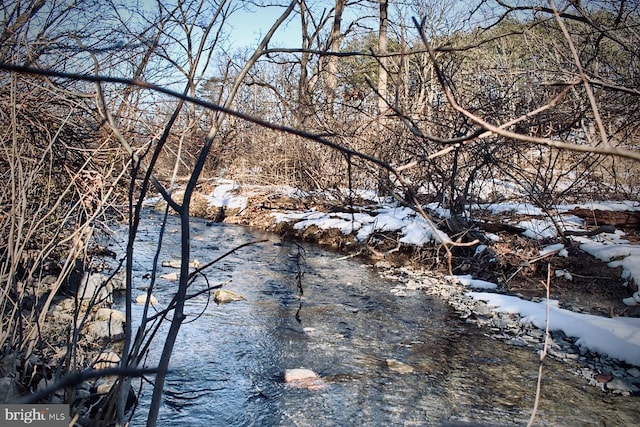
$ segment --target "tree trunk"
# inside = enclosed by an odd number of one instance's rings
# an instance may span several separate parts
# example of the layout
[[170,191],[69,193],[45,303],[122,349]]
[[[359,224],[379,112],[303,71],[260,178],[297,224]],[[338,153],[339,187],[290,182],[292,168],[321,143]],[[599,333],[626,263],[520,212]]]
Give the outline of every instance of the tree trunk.
[[[327,75],[326,79],[327,85],[327,103],[332,117],[334,110],[334,103],[336,94],[337,82],[338,56],[330,56],[327,65]],[[330,38],[330,52],[339,52],[342,37],[341,32],[341,27],[342,15],[347,0],[335,0],[335,13]]]
[[378,104],[378,113],[383,116],[387,110],[387,85],[388,77],[387,68],[388,58],[384,55],[387,55],[387,38],[388,16],[388,0],[380,0],[380,6],[378,46],[379,62],[378,85],[377,91],[379,95]]

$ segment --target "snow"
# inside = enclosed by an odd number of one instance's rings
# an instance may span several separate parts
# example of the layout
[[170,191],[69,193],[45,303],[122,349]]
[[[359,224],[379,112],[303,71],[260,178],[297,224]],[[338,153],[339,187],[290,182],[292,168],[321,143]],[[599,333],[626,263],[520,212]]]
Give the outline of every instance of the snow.
[[323,229],[338,228],[344,235],[356,232],[355,236],[358,241],[366,241],[376,232],[396,232],[401,243],[408,245],[421,246],[433,242],[450,242],[448,235],[442,231],[432,226],[412,209],[405,207],[386,206],[375,210],[372,215],[365,213],[348,214],[344,213],[324,213],[312,211],[300,213],[296,212],[273,213],[276,223],[284,221],[297,221],[293,228],[301,230],[313,226]]
[[232,209],[245,209],[248,201],[247,197],[235,194],[234,191],[239,189],[240,187],[237,182],[229,180],[222,180],[220,185],[218,185],[210,195],[205,196],[208,200],[208,207],[226,207]]
[[540,256],[544,256],[551,253],[558,252],[564,249],[564,244],[560,243],[556,244],[555,244],[547,246],[540,250],[539,253]]
[[560,205],[558,208],[564,210],[571,210],[576,208],[591,209],[595,210],[618,211],[640,211],[640,202],[636,201],[625,200],[623,201],[595,201],[587,203],[579,204]]
[[528,237],[534,239],[544,239],[553,238],[557,237],[557,231],[552,221],[547,219],[537,219],[533,219],[519,222],[516,226],[526,229],[526,231],[522,233],[525,237]]
[[492,290],[497,288],[497,285],[494,283],[482,280],[477,279],[473,279],[471,275],[459,275],[455,276],[447,276],[447,277],[456,279],[465,286],[470,287],[474,289],[479,289]]
[[[577,338],[576,345],[640,367],[640,318],[617,317],[612,318],[573,312],[558,307],[558,301],[550,300],[549,330],[560,330],[568,336]],[[543,330],[546,325],[546,300],[539,302],[534,302],[523,300],[517,297],[485,292],[469,292],[470,296],[477,300],[485,301],[499,312],[516,313],[522,317],[522,321],[530,323]]]

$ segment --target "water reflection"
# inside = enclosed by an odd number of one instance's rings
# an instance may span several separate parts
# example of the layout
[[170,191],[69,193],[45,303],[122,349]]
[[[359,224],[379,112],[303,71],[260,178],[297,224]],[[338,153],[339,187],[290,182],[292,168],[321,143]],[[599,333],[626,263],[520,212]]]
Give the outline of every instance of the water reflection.
[[[188,320],[201,315],[198,320],[183,326],[174,353],[158,425],[222,426],[417,425],[526,425],[534,399],[538,358],[530,350],[506,346],[487,337],[485,331],[464,323],[444,304],[418,291],[401,298],[390,293],[391,284],[379,278],[373,269],[313,247],[306,247],[302,296],[295,278],[299,262],[298,245],[269,243],[245,248],[213,267],[206,275],[210,284],[231,280],[228,288],[245,296],[247,300],[223,305],[208,303],[206,294],[190,301],[186,308]],[[634,399],[605,396],[571,373],[571,365],[547,362],[539,422],[545,425],[631,425],[640,418]],[[194,220],[192,257],[206,263],[238,244],[268,236],[239,227],[221,226],[207,227],[203,221]],[[136,254],[136,282],[142,284],[151,264],[159,218],[152,214],[144,227]],[[285,368],[311,368],[325,379],[328,385],[319,391],[291,387],[282,383]],[[180,257],[177,233],[169,233],[160,259],[174,259]],[[159,281],[155,293],[161,304],[170,300],[175,282]],[[151,389],[144,396],[132,425],[143,425]],[[390,369],[389,359],[414,368],[409,374]],[[163,344],[159,341],[148,362],[152,365]],[[203,279],[197,279],[193,292],[207,285]],[[161,267],[159,274],[172,271]]]

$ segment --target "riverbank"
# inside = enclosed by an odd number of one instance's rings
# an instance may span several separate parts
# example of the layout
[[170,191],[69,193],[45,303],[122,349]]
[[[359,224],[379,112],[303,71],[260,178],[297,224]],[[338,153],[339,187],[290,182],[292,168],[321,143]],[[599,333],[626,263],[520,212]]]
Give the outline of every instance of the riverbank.
[[[582,248],[600,241],[614,241],[637,245],[638,231],[623,224],[597,228],[573,214],[581,209],[577,207],[563,219],[567,225],[567,217],[572,216],[564,240],[539,225],[544,222],[536,210],[530,215],[514,208],[507,216],[504,206],[494,209],[495,215],[483,214],[483,222],[475,227],[475,236],[481,236],[481,242],[471,247],[452,247],[450,259],[438,239],[448,239],[446,212],[430,211],[435,219],[431,225],[407,208],[399,206],[390,200],[372,200],[365,197],[351,198],[358,201],[345,210],[344,203],[330,198],[306,195],[286,187],[241,187],[229,180],[201,186],[191,213],[214,222],[222,221],[277,233],[285,239],[297,239],[331,248],[346,257],[358,257],[377,266],[383,276],[398,283],[391,291],[401,298],[411,291],[420,289],[445,300],[456,309],[462,319],[490,331],[492,337],[511,345],[527,347],[540,353],[544,344],[545,331],[529,319],[490,301],[479,293],[472,294],[471,284],[489,283],[494,293],[518,297],[522,301],[538,303],[546,296],[545,286],[548,266],[553,269],[550,294],[560,310],[608,319],[623,318],[636,319],[640,314],[640,306],[633,304],[637,289],[633,274],[622,262],[617,265],[599,260]],[[608,356],[606,348],[594,352],[584,345],[584,339],[564,333],[561,327],[552,331],[547,356],[577,364],[576,373],[605,392],[640,395],[640,370],[635,362]],[[628,203],[630,217],[635,217],[638,206]],[[525,228],[526,224],[538,226],[538,232]],[[624,255],[617,255],[617,261],[625,261]],[[439,274],[439,280],[432,280],[434,274]]]

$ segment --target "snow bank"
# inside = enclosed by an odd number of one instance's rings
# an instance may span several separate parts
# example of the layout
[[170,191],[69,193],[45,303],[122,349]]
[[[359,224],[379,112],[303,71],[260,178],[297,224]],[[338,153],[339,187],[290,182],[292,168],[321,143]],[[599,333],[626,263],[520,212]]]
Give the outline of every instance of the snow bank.
[[431,226],[426,220],[411,209],[404,207],[383,207],[374,211],[372,215],[364,213],[325,213],[312,211],[300,213],[287,212],[283,213],[273,213],[276,223],[287,221],[297,221],[293,228],[300,230],[313,226],[323,229],[338,229],[344,234],[349,234],[357,232],[355,236],[358,241],[366,241],[374,232],[397,232],[399,236],[399,242],[409,245],[421,246],[431,242],[450,242],[449,236],[442,231]]
[[[633,282],[636,286],[640,286],[640,245],[631,244],[627,241],[620,238],[622,234],[606,234],[596,238],[575,237],[574,240],[580,243],[580,248],[596,258],[608,263],[608,266],[612,268],[622,267],[622,272],[621,277],[629,282]],[[628,305],[635,305],[640,304],[640,290],[634,293],[631,297],[623,299],[623,302]]]
[[241,188],[237,182],[229,180],[224,180],[222,184],[218,185],[210,195],[205,196],[208,201],[208,207],[225,207],[231,209],[237,209],[242,210],[246,208],[248,201],[247,197],[235,194],[235,190]]
[[[607,355],[614,358],[640,367],[640,319],[622,317],[610,318],[574,312],[559,308],[557,301],[551,299],[549,319],[550,330],[560,330],[568,336],[577,338],[576,344],[591,351]],[[477,300],[486,301],[489,306],[493,306],[498,312],[514,313],[519,314],[524,322],[528,322],[543,330],[546,325],[546,300],[538,303],[527,301],[516,297],[493,293],[481,292],[472,292],[467,294]]]
[[497,284],[490,282],[482,280],[477,279],[473,279],[471,275],[459,275],[457,276],[445,276],[448,278],[453,278],[458,280],[462,284],[467,287],[475,289],[479,289],[492,290],[497,288]]

